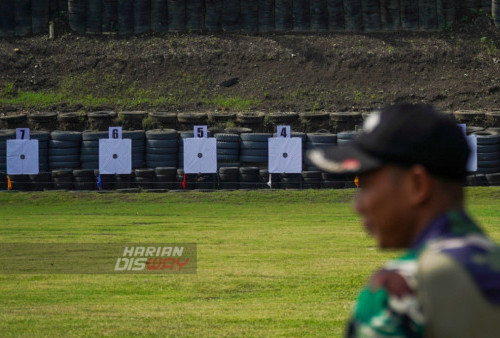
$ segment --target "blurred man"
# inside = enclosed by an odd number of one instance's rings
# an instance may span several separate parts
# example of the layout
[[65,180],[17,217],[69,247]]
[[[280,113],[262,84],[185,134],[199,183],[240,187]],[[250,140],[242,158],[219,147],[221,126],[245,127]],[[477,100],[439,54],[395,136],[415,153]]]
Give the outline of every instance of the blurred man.
[[341,147],[309,151],[307,155],[316,166],[323,170],[334,173],[353,173],[358,175],[360,188],[355,199],[355,209],[361,215],[364,226],[375,238],[381,248],[405,248],[409,250],[401,257],[388,263],[373,275],[360,294],[346,333],[350,337],[500,337],[500,250],[464,211],[463,183],[466,175],[466,165],[469,151],[463,132],[446,116],[428,105],[393,105],[371,114],[365,122],[362,133],[352,144]]

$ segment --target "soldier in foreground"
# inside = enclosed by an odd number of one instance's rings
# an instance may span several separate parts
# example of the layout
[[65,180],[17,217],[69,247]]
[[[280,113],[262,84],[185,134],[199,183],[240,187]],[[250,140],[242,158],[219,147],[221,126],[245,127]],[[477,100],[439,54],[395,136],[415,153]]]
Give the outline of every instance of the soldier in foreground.
[[389,262],[374,274],[360,294],[346,333],[346,337],[500,337],[500,250],[465,212],[463,187],[469,150],[463,133],[453,121],[429,105],[393,105],[374,113],[368,117],[358,138],[350,145],[310,151],[307,155],[318,168],[333,173],[351,173],[359,175],[359,190],[355,199],[355,209],[361,216],[365,228],[376,240],[381,248],[404,248],[408,251],[401,257]]

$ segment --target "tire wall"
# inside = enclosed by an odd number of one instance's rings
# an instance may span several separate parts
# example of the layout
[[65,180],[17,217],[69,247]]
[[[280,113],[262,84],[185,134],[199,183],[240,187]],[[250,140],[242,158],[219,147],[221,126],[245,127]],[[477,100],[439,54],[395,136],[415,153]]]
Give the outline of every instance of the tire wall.
[[0,0],[0,37],[47,34],[50,21],[56,18],[66,20],[71,30],[78,34],[90,34],[117,33],[122,35],[141,34],[152,32],[231,32],[254,33],[283,32],[314,32],[358,31],[433,30],[444,29],[465,19],[481,15],[492,17],[495,25],[500,26],[500,1],[494,0],[301,0],[101,0]]

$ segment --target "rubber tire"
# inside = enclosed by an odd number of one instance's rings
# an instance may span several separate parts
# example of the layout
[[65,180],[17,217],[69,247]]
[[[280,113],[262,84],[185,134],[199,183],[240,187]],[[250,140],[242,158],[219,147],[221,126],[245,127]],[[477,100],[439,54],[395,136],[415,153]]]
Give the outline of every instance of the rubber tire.
[[242,141],[240,144],[240,149],[265,149],[267,150],[269,146],[268,147],[268,142],[267,140],[265,141]]
[[168,161],[147,161],[146,163],[146,167],[148,168],[152,168],[154,169],[158,167],[177,167],[178,165],[178,161],[176,160],[172,160]]
[[52,140],[63,141],[81,141],[82,139],[82,134],[81,132],[73,131],[55,131],[51,132],[50,137]]
[[251,163],[267,163],[268,161],[267,155],[266,157],[248,156],[240,156],[240,162]]
[[174,176],[174,180],[177,173],[177,168],[175,167],[157,167],[155,170],[155,174],[157,175]]
[[178,149],[176,148],[167,148],[147,147],[145,153],[145,155],[152,154],[164,155],[165,154],[175,154],[177,157],[178,151]]
[[482,131],[472,134],[476,136],[478,146],[479,145],[496,145],[500,144],[500,135],[498,135],[498,133],[490,131]]
[[337,135],[335,134],[328,134],[312,133],[308,133],[307,136],[307,143],[323,143],[332,144],[337,143]]
[[79,161],[77,162],[51,162],[49,163],[49,167],[51,170],[60,169],[76,169],[80,168],[80,163]]
[[497,159],[493,160],[486,160],[478,161],[478,167],[485,168],[487,168],[500,167],[500,159]]
[[145,132],[146,141],[147,140],[176,140],[178,139],[178,135],[176,130],[172,129],[167,129],[163,130],[159,129],[152,129],[154,130],[149,130]]
[[217,139],[217,140],[219,144],[219,141],[234,143],[235,141],[237,144],[240,140],[240,136],[237,134],[230,134],[222,133],[218,133],[213,136]]
[[265,142],[267,145],[268,139],[272,137],[272,134],[268,133],[242,133],[240,136],[241,140],[244,141],[250,141]]
[[49,162],[75,162],[80,161],[80,156],[79,154],[75,154],[73,155],[49,155]]
[[266,149],[241,149],[240,153],[240,157],[254,156],[257,157],[268,157],[268,150]]
[[98,155],[99,153],[99,148],[83,147],[80,150],[80,154],[83,155]]
[[78,148],[49,148],[48,151],[49,156],[66,156],[79,155],[80,153],[80,149]]
[[240,167],[239,169],[239,173],[241,174],[254,175],[259,175],[259,168],[257,167]]
[[80,148],[81,144],[81,142],[79,141],[66,141],[54,140],[50,140],[49,143],[49,148]]
[[127,130],[122,132],[122,138],[125,139],[130,139],[134,142],[135,141],[144,141],[145,139],[145,131],[143,130]]
[[491,153],[500,152],[500,145],[477,145],[477,153]]
[[146,139],[145,143],[146,147],[163,148],[176,148],[178,147],[178,143],[177,138],[175,139],[164,140],[150,139]]
[[301,174],[304,179],[309,178],[321,180],[321,172],[319,171],[302,171],[302,173]]
[[500,159],[500,153],[498,152],[493,152],[491,153],[479,153],[477,154],[477,158],[478,162],[483,161],[489,161],[496,160]]
[[220,141],[217,141],[217,149],[238,149],[240,148],[240,144],[238,140],[238,142]]
[[357,137],[358,133],[354,131],[348,131],[344,132],[339,132],[337,135],[337,140],[341,139],[344,140],[351,140]]
[[499,186],[500,184],[500,173],[495,173],[491,174],[487,174],[485,175],[487,180],[489,184],[489,185],[494,186]]
[[72,173],[74,177],[90,177],[88,176],[94,177],[94,172],[93,170],[83,169],[74,169]]
[[241,151],[237,148],[235,149],[217,148],[217,155],[234,155],[238,156],[240,152]]
[[238,167],[220,167],[219,170],[219,174],[238,174],[238,176],[240,172],[240,168]]
[[97,141],[97,145],[98,144],[98,140],[104,138],[108,138],[109,134],[108,132],[83,132],[82,135],[82,141]]

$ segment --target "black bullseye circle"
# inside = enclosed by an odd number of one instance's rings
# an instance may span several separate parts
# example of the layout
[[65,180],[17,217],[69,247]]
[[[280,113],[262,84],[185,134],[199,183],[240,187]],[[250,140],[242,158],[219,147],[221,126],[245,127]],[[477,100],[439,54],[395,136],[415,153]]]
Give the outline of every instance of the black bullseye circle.
[[117,159],[118,157],[118,155],[117,154],[113,154],[112,158],[113,156],[113,159]]
[[283,153],[282,157],[283,155],[283,158],[287,158],[288,156],[288,154],[287,153]]
[[202,153],[198,153],[197,157],[198,155],[198,158],[202,158],[203,156],[203,154]]
[[24,154],[21,154],[20,157],[21,160],[24,160],[26,158]]

